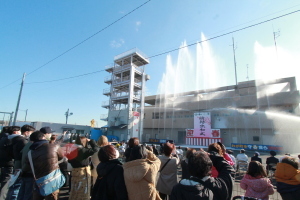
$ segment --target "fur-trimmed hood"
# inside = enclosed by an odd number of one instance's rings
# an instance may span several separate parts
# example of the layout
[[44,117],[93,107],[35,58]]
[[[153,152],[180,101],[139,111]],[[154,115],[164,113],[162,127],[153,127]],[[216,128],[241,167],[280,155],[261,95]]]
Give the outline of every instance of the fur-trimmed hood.
[[124,171],[124,175],[125,183],[127,188],[129,200],[142,200],[140,199],[147,200],[159,200],[160,198],[158,193],[155,188],[156,176],[159,170],[160,166],[160,161],[152,152],[148,151],[148,157],[145,159],[140,159],[127,162],[123,165]]

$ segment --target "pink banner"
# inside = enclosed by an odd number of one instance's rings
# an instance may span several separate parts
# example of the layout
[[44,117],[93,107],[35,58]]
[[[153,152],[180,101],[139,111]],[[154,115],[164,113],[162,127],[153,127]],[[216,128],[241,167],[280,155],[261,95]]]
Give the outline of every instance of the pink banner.
[[193,137],[212,137],[211,124],[211,117],[209,112],[202,112],[198,113],[194,113],[194,128]]

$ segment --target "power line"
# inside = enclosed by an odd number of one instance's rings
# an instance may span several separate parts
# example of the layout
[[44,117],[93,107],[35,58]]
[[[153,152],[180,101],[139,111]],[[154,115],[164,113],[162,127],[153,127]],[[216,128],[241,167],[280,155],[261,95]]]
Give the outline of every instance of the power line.
[[[72,47],[68,49],[52,59],[47,62],[39,67],[28,73],[27,76],[33,73],[49,64],[66,54],[71,51],[85,42],[89,40],[103,31],[107,29],[121,20],[137,10],[145,5],[151,1],[152,0],[148,0],[139,6],[135,8],[121,17],[111,23],[95,33],[88,37],[82,41],[78,43]],[[18,79],[0,88],[1,89],[6,87],[20,80],[21,78]]]
[[[147,58],[152,58],[163,55],[169,53],[185,48],[198,44],[211,40],[221,37],[237,32],[250,28],[255,26],[260,25],[273,20],[293,14],[299,12],[300,10],[298,10],[282,15],[254,24],[238,29],[213,37],[209,38],[208,39],[197,42],[181,47],[177,48],[161,53],[149,57]],[[101,72],[106,70],[99,70],[101,71],[97,71],[85,74],[69,77],[61,79],[54,80],[48,81],[36,82],[28,83],[26,84],[38,83],[42,83],[58,81],[74,78],[87,75]]]
[[277,19],[293,14],[299,12],[300,10],[298,10],[282,15],[264,21],[254,24],[238,29],[222,34],[214,37],[208,38],[208,39],[197,42],[184,46],[171,50],[148,57],[149,58],[157,57],[158,56],[173,52],[187,47],[193,46],[197,44],[198,44],[211,40],[225,36],[230,34],[244,30],[252,27],[266,23],[274,20]]
[[[149,58],[153,58],[156,57],[173,52],[185,48],[208,41],[219,38],[224,36],[250,28],[256,26],[281,18],[289,15],[294,14],[300,11],[300,10],[298,10],[282,15],[276,17],[260,22],[254,24],[238,29],[222,34],[209,38],[208,39],[197,42],[184,46],[167,51],[151,56],[147,57]],[[99,70],[101,71],[97,71],[85,74],[69,77],[55,80],[38,82],[26,83],[29,84],[38,83],[42,83],[58,81],[74,78],[91,74],[98,73],[103,71],[105,70]],[[16,82],[21,79],[19,79],[1,88],[0,89],[1,89]],[[136,8],[135,10],[137,9],[143,5],[149,2],[150,0],[149,1]],[[85,40],[85,41],[89,39],[98,33],[97,31],[97,33]],[[60,55],[59,57],[68,52],[66,50],[66,52]],[[68,50],[69,51],[76,47],[75,45],[74,47]],[[85,42],[83,41],[77,45],[78,47],[81,43]],[[123,18],[130,13],[127,13],[126,15],[121,18]],[[120,17],[119,21],[121,19]],[[115,20],[114,24],[116,22]],[[56,60],[58,58],[57,56]],[[52,62],[54,60],[53,58]],[[49,60],[48,64],[50,62]],[[35,71],[31,72],[32,73]],[[130,12],[133,12],[134,10],[133,11]]]
[[96,71],[84,74],[74,76],[70,77],[64,78],[53,80],[46,81],[34,82],[24,83],[27,84],[33,84],[42,83],[46,83],[60,81],[70,79],[76,78],[89,75],[98,73],[106,70],[98,70],[100,71]]

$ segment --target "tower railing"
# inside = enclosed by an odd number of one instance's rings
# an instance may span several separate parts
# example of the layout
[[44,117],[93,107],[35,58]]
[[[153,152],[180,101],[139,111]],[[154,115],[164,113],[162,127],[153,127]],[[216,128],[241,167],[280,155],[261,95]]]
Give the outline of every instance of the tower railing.
[[134,53],[138,53],[140,55],[148,62],[149,62],[148,56],[141,51],[137,48],[132,48],[134,49],[129,50],[114,57],[114,60],[117,60],[126,56],[130,55]]

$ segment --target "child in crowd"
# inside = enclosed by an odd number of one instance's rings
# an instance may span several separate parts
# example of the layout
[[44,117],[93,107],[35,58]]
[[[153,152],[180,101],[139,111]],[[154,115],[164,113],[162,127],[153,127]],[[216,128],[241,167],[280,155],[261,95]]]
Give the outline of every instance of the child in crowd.
[[246,190],[245,196],[265,200],[269,200],[269,195],[270,195],[274,194],[274,190],[273,186],[268,178],[265,170],[261,163],[257,161],[251,161],[249,164],[248,169],[246,174],[243,178],[240,183],[241,188],[245,190]]

